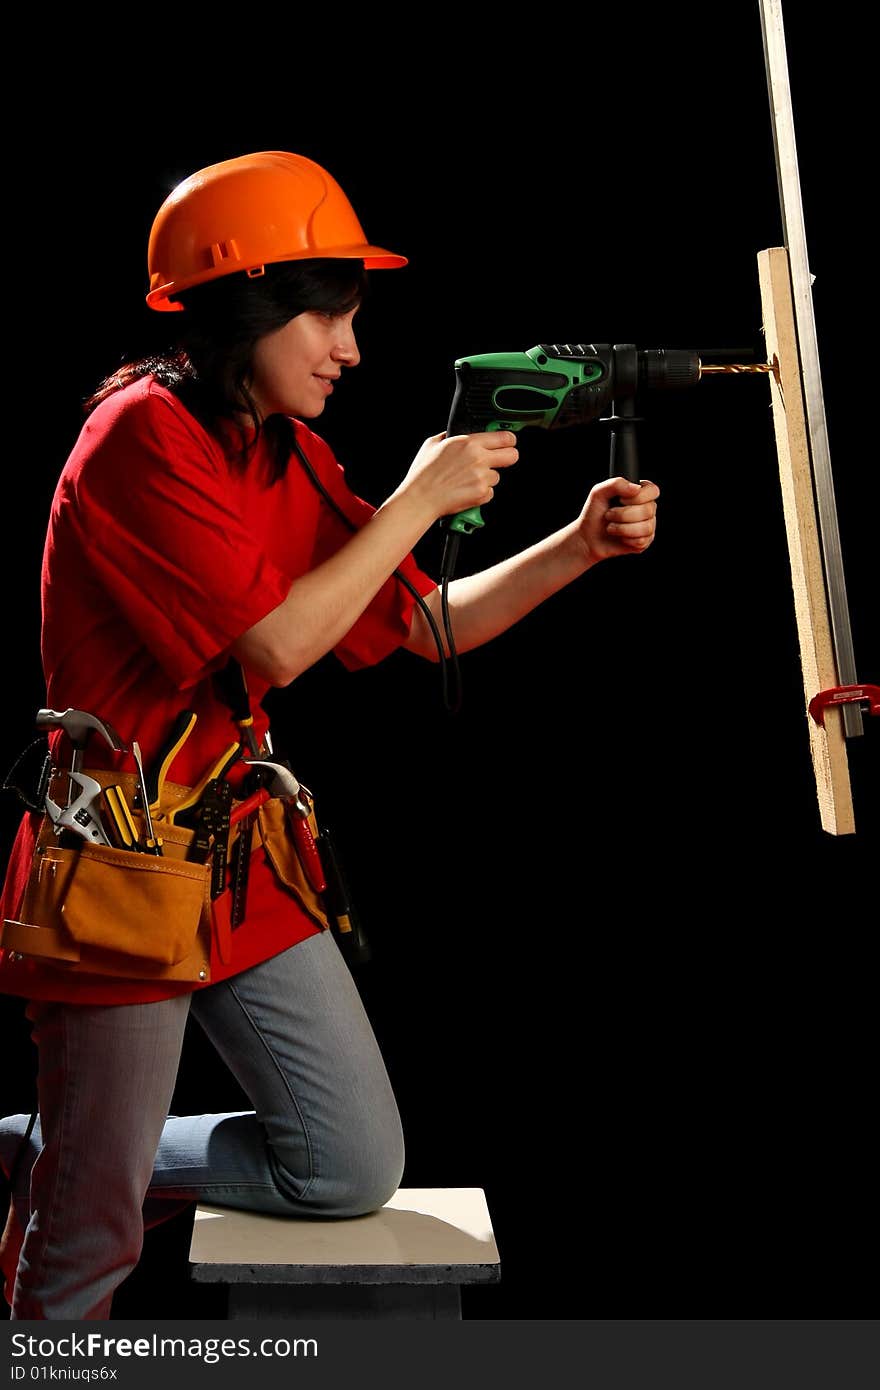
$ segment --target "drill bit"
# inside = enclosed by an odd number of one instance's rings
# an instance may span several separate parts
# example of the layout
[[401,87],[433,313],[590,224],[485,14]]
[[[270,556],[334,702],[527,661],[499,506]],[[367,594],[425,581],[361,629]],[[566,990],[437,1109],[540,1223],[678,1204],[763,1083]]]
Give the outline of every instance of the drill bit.
[[727,373],[731,374],[742,373],[776,373],[777,369],[776,365],[771,363],[751,364],[700,364],[701,375],[712,373]]

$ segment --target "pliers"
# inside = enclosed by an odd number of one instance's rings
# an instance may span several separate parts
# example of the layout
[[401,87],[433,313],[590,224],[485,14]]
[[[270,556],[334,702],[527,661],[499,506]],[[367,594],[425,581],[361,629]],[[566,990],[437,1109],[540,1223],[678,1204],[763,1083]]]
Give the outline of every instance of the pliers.
[[174,824],[176,819],[181,813],[191,810],[199,803],[209,783],[222,777],[240,755],[240,744],[236,742],[227,747],[217,760],[207,770],[183,800],[172,807],[161,812],[165,823]]
[[191,789],[182,801],[173,806],[168,806],[163,797],[164,784],[169,770],[177,754],[192,731],[198,715],[192,710],[181,710],[166,741],[152,764],[146,779],[151,811],[168,824],[173,824],[180,814],[191,809],[200,801],[209,782],[222,776],[240,754],[240,744],[236,742],[228,746]]

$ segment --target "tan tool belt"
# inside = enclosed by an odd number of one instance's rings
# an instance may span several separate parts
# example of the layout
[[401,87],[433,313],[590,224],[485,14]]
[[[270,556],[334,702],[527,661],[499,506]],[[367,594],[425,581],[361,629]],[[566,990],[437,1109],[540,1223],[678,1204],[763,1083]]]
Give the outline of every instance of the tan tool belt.
[[[3,948],[68,970],[127,979],[170,980],[201,983],[210,982],[212,914],[210,892],[211,864],[186,859],[196,832],[153,815],[154,832],[164,842],[161,856],[89,843],[62,849],[49,816],[44,816],[18,918],[3,921]],[[262,847],[278,879],[320,927],[329,925],[322,900],[308,883],[288,828],[284,804],[273,798],[257,811],[252,830],[251,851]],[[82,769],[103,786],[119,784],[132,807],[138,778],[101,769]],[[166,781],[162,795],[166,812],[185,799],[191,788]],[[60,805],[67,801],[68,777],[57,771],[50,782],[48,795]],[[142,815],[133,814],[139,834],[145,835]],[[230,848],[239,835],[239,824],[230,828]]]

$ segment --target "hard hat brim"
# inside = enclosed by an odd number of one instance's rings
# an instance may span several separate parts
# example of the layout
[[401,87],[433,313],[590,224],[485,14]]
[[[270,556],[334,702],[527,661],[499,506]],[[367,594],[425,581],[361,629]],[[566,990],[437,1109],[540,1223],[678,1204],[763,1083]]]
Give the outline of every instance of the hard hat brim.
[[[271,263],[311,259],[361,259],[366,270],[398,268],[408,265],[408,258],[383,248],[369,244],[357,244],[324,250],[318,257],[312,249],[281,257]],[[179,281],[157,286],[145,297],[150,308],[159,311],[179,311],[185,307],[171,297],[196,286],[217,279],[216,270],[208,269],[201,274],[188,277],[185,283]],[[263,268],[262,263],[250,266],[239,265],[228,273],[249,273],[258,272]]]

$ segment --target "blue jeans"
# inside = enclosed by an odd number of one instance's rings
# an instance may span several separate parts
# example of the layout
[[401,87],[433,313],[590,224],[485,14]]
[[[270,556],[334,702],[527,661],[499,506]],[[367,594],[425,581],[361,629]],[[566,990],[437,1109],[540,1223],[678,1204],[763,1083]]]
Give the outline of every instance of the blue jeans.
[[[352,977],[329,930],[228,981],[162,1002],[129,1006],[90,1006],[32,1002],[28,1010],[38,1051],[40,1119],[16,1178],[13,1200],[24,1234],[12,1306],[13,1319],[103,1319],[109,1316],[113,1292],[139,1260],[145,1228],[193,1201],[299,1217],[353,1217],[380,1208],[399,1187],[405,1159],[398,1109],[381,1055]],[[250,1099],[254,1111],[169,1118],[187,1016],[190,1009]],[[16,1138],[24,1132],[28,1117],[16,1116],[0,1122],[0,1152],[7,1167]]]

